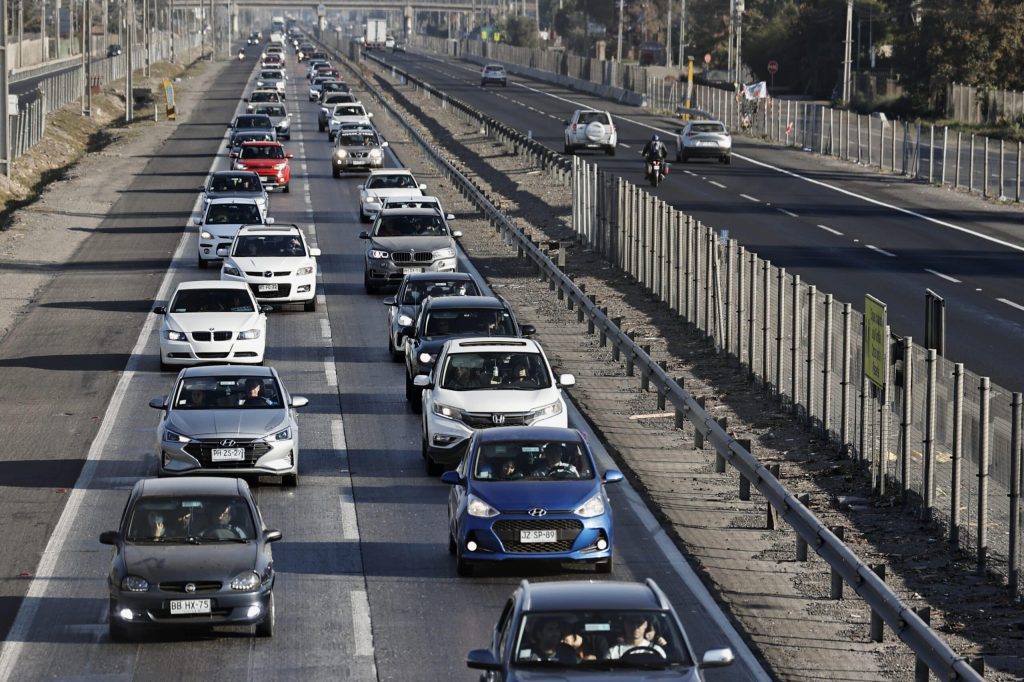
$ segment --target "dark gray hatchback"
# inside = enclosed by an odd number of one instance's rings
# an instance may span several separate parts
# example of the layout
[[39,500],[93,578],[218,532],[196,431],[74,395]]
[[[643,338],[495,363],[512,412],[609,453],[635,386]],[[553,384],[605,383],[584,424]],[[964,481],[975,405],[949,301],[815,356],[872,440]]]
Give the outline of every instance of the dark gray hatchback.
[[101,533],[99,542],[116,547],[108,579],[110,600],[108,629],[112,640],[123,640],[144,626],[173,626],[256,625],[257,636],[272,637],[275,623],[273,559],[270,544],[282,538],[281,531],[266,528],[245,480],[233,478],[192,477],[185,479],[143,479],[133,486],[118,529]]

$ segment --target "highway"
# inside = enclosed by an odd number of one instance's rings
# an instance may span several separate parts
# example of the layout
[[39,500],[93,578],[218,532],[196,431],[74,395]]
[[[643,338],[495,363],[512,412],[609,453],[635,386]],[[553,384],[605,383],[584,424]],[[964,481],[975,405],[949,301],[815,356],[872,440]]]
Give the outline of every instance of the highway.
[[[273,547],[277,571],[277,633],[272,640],[255,640],[244,627],[208,633],[147,633],[138,642],[114,644],[108,638],[106,577],[111,549],[97,543],[99,532],[115,527],[132,483],[155,472],[154,431],[158,416],[146,403],[169,390],[174,376],[158,372],[157,316],[149,313],[181,281],[217,277],[195,267],[196,229],[186,227],[197,206],[196,189],[209,171],[225,168],[225,123],[238,111],[254,62],[231,62],[190,120],[181,123],[164,148],[126,188],[104,222],[0,343],[0,363],[6,388],[20,400],[0,402],[8,447],[0,463],[5,475],[0,511],[10,521],[1,531],[0,627],[5,639],[0,653],[0,679],[248,679],[471,680],[478,676],[464,667],[467,650],[485,645],[503,603],[522,577],[546,581],[596,577],[587,569],[512,568],[473,579],[459,579],[446,546],[445,485],[423,474],[419,420],[405,404],[402,365],[389,361],[384,346],[384,313],[379,298],[363,294],[356,178],[332,179],[326,135],[316,132],[316,107],[308,101],[301,71],[291,60],[288,105],[294,116],[292,192],[271,197],[270,214],[279,222],[299,224],[320,249],[321,292],[316,313],[280,309],[270,314],[267,353],[293,395],[310,398],[299,417],[302,444],[299,488],[288,489],[269,479],[254,488],[266,522],[285,534]],[[707,680],[768,680],[634,492],[624,482],[610,489],[617,521],[615,580],[657,579],[688,625],[695,650],[731,645],[740,659],[731,667],[707,673]],[[609,455],[599,452],[602,468],[613,467]]]
[[[1020,210],[1003,208],[834,163],[825,164],[808,154],[791,149],[767,147],[736,135],[732,165],[701,161],[674,165],[665,183],[653,192],[681,210],[733,237],[749,249],[862,311],[865,293],[885,301],[893,333],[923,341],[925,290],[932,289],[946,300],[947,357],[1011,390],[1024,389],[1024,363],[1020,363],[1019,341],[1024,335],[1024,245]],[[510,75],[508,88],[480,86],[478,65],[435,55],[380,52],[373,53],[480,111],[522,131],[556,151],[562,151],[564,122],[577,107],[607,109],[615,116],[619,134],[618,155],[584,154],[587,160],[636,184],[643,184],[639,150],[655,131],[663,136],[674,159],[673,131],[679,126],[670,119],[651,116],[633,108],[549,84]]]

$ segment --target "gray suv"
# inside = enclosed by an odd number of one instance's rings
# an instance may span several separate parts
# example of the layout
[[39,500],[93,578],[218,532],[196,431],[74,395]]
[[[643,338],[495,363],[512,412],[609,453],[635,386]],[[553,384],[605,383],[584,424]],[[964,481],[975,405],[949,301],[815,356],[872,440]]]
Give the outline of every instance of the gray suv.
[[455,239],[462,236],[461,232],[450,230],[447,220],[452,216],[446,216],[431,208],[398,208],[380,210],[370,231],[361,232],[359,237],[367,241],[364,262],[364,286],[367,293],[375,293],[379,288],[392,284],[398,284],[406,274],[417,272],[457,272],[457,251]]
[[346,128],[342,127],[335,137],[335,144],[331,158],[333,177],[340,177],[343,171],[367,171],[377,168],[382,168],[384,164],[384,148],[389,147],[388,142],[382,140],[379,134],[371,127]]

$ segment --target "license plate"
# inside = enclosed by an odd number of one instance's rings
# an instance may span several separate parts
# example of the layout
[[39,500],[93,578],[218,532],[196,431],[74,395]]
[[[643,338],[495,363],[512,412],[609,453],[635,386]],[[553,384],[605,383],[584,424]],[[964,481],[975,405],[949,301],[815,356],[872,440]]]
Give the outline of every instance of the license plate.
[[197,599],[195,600],[170,600],[170,614],[175,615],[206,614],[211,613],[211,599]]
[[211,460],[215,462],[220,461],[240,461],[245,459],[245,448],[214,448],[211,452]]
[[259,292],[278,292],[278,284],[261,284],[257,287]]
[[404,267],[401,269],[403,274],[414,273],[420,273],[424,272],[424,267],[416,268]]
[[718,143],[711,141],[698,141],[696,146],[705,147],[716,147]]
[[557,534],[557,530],[520,530],[520,543],[554,543],[558,541]]

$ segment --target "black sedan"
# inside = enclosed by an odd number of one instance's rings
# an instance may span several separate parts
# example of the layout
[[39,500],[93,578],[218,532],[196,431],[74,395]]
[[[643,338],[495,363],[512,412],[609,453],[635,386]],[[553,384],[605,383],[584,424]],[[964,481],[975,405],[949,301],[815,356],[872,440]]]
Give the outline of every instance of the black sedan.
[[99,542],[116,547],[108,579],[110,600],[108,629],[112,640],[124,640],[143,626],[170,626],[255,625],[257,636],[272,637],[275,623],[273,559],[270,544],[282,538],[281,531],[266,529],[246,482],[238,478],[191,477],[186,479],[143,479],[133,486],[118,529],[101,533]]
[[385,298],[383,302],[388,308],[387,315],[389,332],[387,346],[393,360],[400,361],[404,358],[404,338],[402,334],[402,328],[414,325],[420,311],[420,307],[427,298],[457,295],[464,296],[478,296],[480,292],[473,277],[467,273],[453,273],[426,272],[409,274],[405,276],[395,296]]

